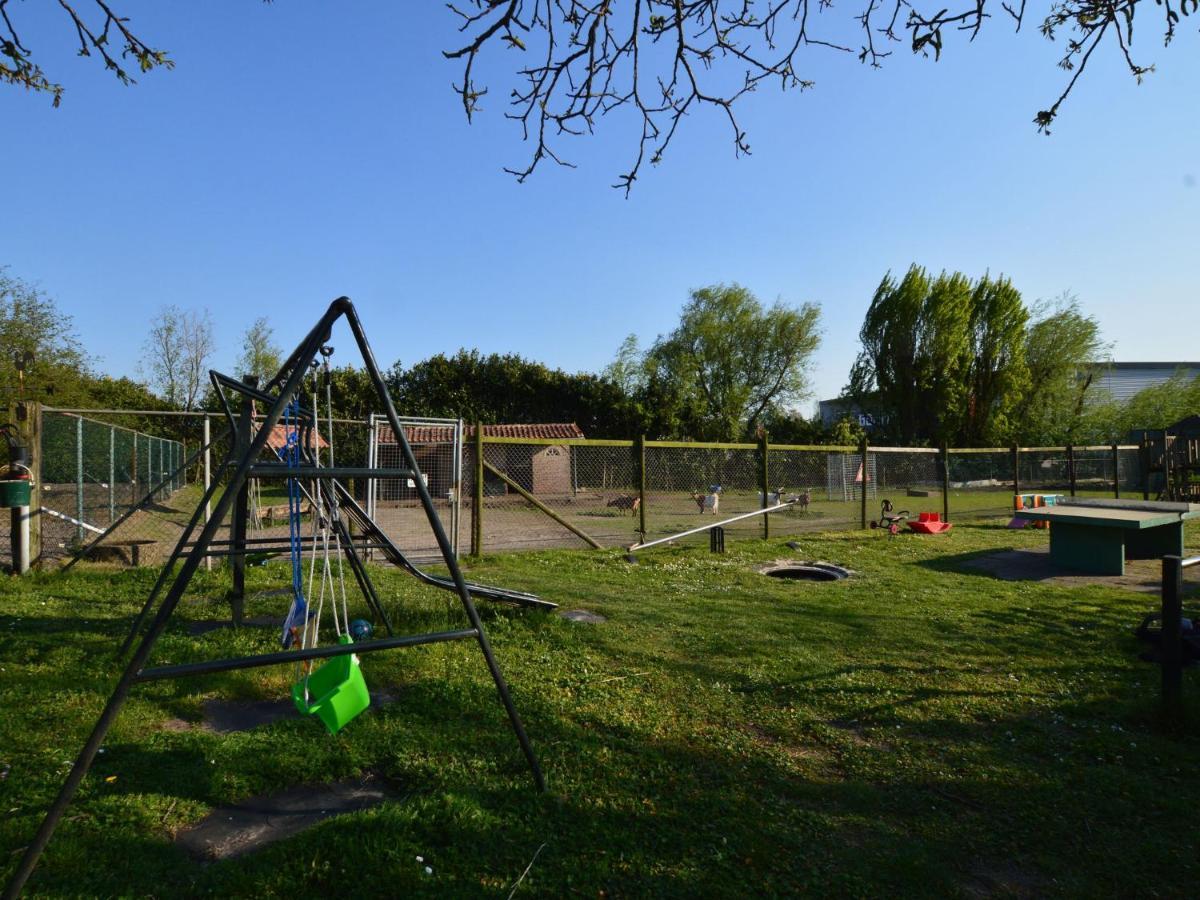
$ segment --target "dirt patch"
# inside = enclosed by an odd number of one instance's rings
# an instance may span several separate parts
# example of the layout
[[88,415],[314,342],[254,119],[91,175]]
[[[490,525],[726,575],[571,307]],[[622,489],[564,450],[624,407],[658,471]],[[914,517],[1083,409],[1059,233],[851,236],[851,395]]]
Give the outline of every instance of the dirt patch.
[[[1160,592],[1162,571],[1160,560],[1127,560],[1123,576],[1079,574],[1066,571],[1052,564],[1048,549],[1019,549],[998,552],[964,561],[961,566],[1007,581],[1037,581],[1070,587],[1098,585],[1156,594]],[[1185,583],[1185,594],[1200,593],[1200,583]]]
[[199,859],[209,861],[238,857],[306,830],[328,818],[372,808],[396,796],[396,792],[371,776],[361,779],[346,780],[327,784],[295,787],[273,794],[251,798],[236,804],[216,809],[193,827],[179,834],[176,841],[186,852]]

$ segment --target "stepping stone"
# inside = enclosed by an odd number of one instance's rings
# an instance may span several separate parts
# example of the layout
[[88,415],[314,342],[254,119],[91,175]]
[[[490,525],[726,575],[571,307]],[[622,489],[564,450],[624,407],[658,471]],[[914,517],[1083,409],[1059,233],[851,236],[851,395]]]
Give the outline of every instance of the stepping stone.
[[571,621],[593,624],[602,623],[607,621],[606,617],[589,611],[584,609],[574,609],[572,610],[559,610],[557,614],[562,617]]
[[[246,731],[286,719],[303,718],[289,696],[280,699],[256,701],[235,701],[219,699],[209,699],[204,702],[204,718],[202,727],[206,730],[221,734],[226,734]],[[383,690],[371,692],[371,708],[376,709],[393,702],[396,698],[393,694]]]
[[319,785],[293,787],[274,794],[250,798],[239,803],[216,809],[195,825],[177,836],[176,842],[190,855],[205,861],[229,859],[247,854],[261,847],[295,835],[329,818],[374,807],[396,796],[395,792],[382,783],[370,776]]

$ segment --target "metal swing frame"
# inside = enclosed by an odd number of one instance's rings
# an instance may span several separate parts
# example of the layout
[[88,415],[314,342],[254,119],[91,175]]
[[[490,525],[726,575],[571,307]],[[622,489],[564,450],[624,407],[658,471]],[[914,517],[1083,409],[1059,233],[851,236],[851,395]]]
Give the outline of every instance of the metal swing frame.
[[[190,540],[206,505],[217,494],[219,483],[215,480],[203,496],[122,648],[123,653],[141,636],[99,718],[6,888],[5,898],[18,897],[133,688],[142,682],[265,666],[473,638],[481,651],[538,790],[545,790],[544,776],[483,627],[469,588],[430,496],[354,306],[347,297],[339,297],[332,304],[283,365],[280,372],[262,389],[214,372],[210,374],[232,428],[235,416],[224,393],[225,388],[263,403],[268,410],[252,439],[231,452],[226,464],[231,473],[210,517],[194,542]],[[147,668],[151,654],[249,477],[320,479],[344,501],[350,499],[350,517],[370,525],[367,536],[374,542],[389,545],[391,561],[418,574],[357,504],[339,479],[353,477],[411,477],[450,576],[447,580],[425,577],[457,592],[470,628],[412,635],[394,635],[371,641]],[[387,418],[400,445],[406,470],[381,470],[359,467],[302,465],[297,468],[257,462],[275,425],[281,420],[285,406],[299,393],[308,369],[328,341],[334,324],[345,318]],[[160,591],[179,562],[179,567],[150,625],[142,633],[142,626]],[[365,583],[358,581],[370,603],[379,601]]]

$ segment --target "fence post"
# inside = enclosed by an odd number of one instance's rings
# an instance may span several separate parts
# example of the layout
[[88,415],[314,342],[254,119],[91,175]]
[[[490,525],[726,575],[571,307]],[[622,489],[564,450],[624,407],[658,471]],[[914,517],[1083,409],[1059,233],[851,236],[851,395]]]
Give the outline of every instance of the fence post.
[[[79,522],[84,522],[84,474],[83,451],[83,416],[76,416],[76,517]],[[82,525],[76,525],[77,540],[82,544],[84,536]]]
[[644,542],[646,538],[646,484],[647,480],[646,467],[645,434],[638,436],[637,447],[638,475],[639,532],[639,541]]
[[1011,449],[1012,463],[1014,503],[1016,496],[1020,495],[1019,463],[1019,445],[1014,443]]
[[19,575],[26,574],[40,554],[41,425],[41,405],[35,401],[17,401],[8,405],[9,419],[17,428],[22,442],[27,447],[31,498],[27,507],[14,507],[11,511],[11,543],[14,572]]
[[949,449],[947,443],[943,443],[941,450],[942,468],[943,517],[943,521],[950,521],[949,488],[950,484],[949,471]]
[[[768,462],[769,444],[769,437],[765,428],[761,433],[759,441],[760,467],[760,480],[761,508],[765,510],[768,506],[769,480],[769,466]],[[770,538],[769,514],[761,515],[762,523],[762,536],[765,541]],[[865,487],[865,462],[864,464],[864,491]]]
[[[203,485],[206,497],[211,484],[211,437],[210,418],[206,413],[202,420],[202,438],[204,443],[203,458]],[[211,498],[205,502],[204,525],[206,526],[211,518]],[[205,559],[205,565],[206,571],[211,571],[212,565],[212,557],[206,554]]]
[[1118,444],[1114,441],[1111,446],[1112,459],[1114,470],[1113,480],[1114,498],[1120,499],[1120,471],[1119,467],[1120,461]]
[[860,492],[860,527],[864,530],[868,528],[867,496],[868,480],[868,466],[867,462],[868,446],[868,440],[865,433],[859,444],[861,473]]
[[1140,476],[1142,487],[1143,500],[1149,500],[1149,471],[1150,443],[1147,431],[1143,432],[1142,436],[1139,456]]
[[1163,488],[1159,498],[1170,500],[1171,496],[1171,472],[1169,440],[1168,434],[1166,429],[1162,429],[1163,465]]
[[1067,444],[1066,449],[1070,496],[1075,498],[1077,490],[1077,482],[1075,458],[1074,448],[1072,444]]
[[115,519],[115,426],[110,426],[109,459],[109,471],[108,475],[110,526]]
[[1160,650],[1161,668],[1161,693],[1164,712],[1170,718],[1176,717],[1180,710],[1182,695],[1182,637],[1181,630],[1183,573],[1181,556],[1168,556],[1162,558],[1162,581]]
[[484,473],[484,457],[483,424],[478,419],[475,424],[474,443],[474,476],[472,514],[472,555],[476,557],[482,556],[484,544],[483,537]]

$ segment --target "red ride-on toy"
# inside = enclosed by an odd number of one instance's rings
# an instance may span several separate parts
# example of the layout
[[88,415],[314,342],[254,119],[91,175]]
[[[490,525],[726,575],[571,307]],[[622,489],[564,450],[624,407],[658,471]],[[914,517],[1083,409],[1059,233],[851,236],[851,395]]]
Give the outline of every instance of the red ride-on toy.
[[907,521],[911,514],[908,510],[895,510],[890,500],[884,499],[881,504],[881,511],[879,519],[870,523],[871,529],[882,528],[887,528],[890,537],[894,537],[899,531],[901,526]]

